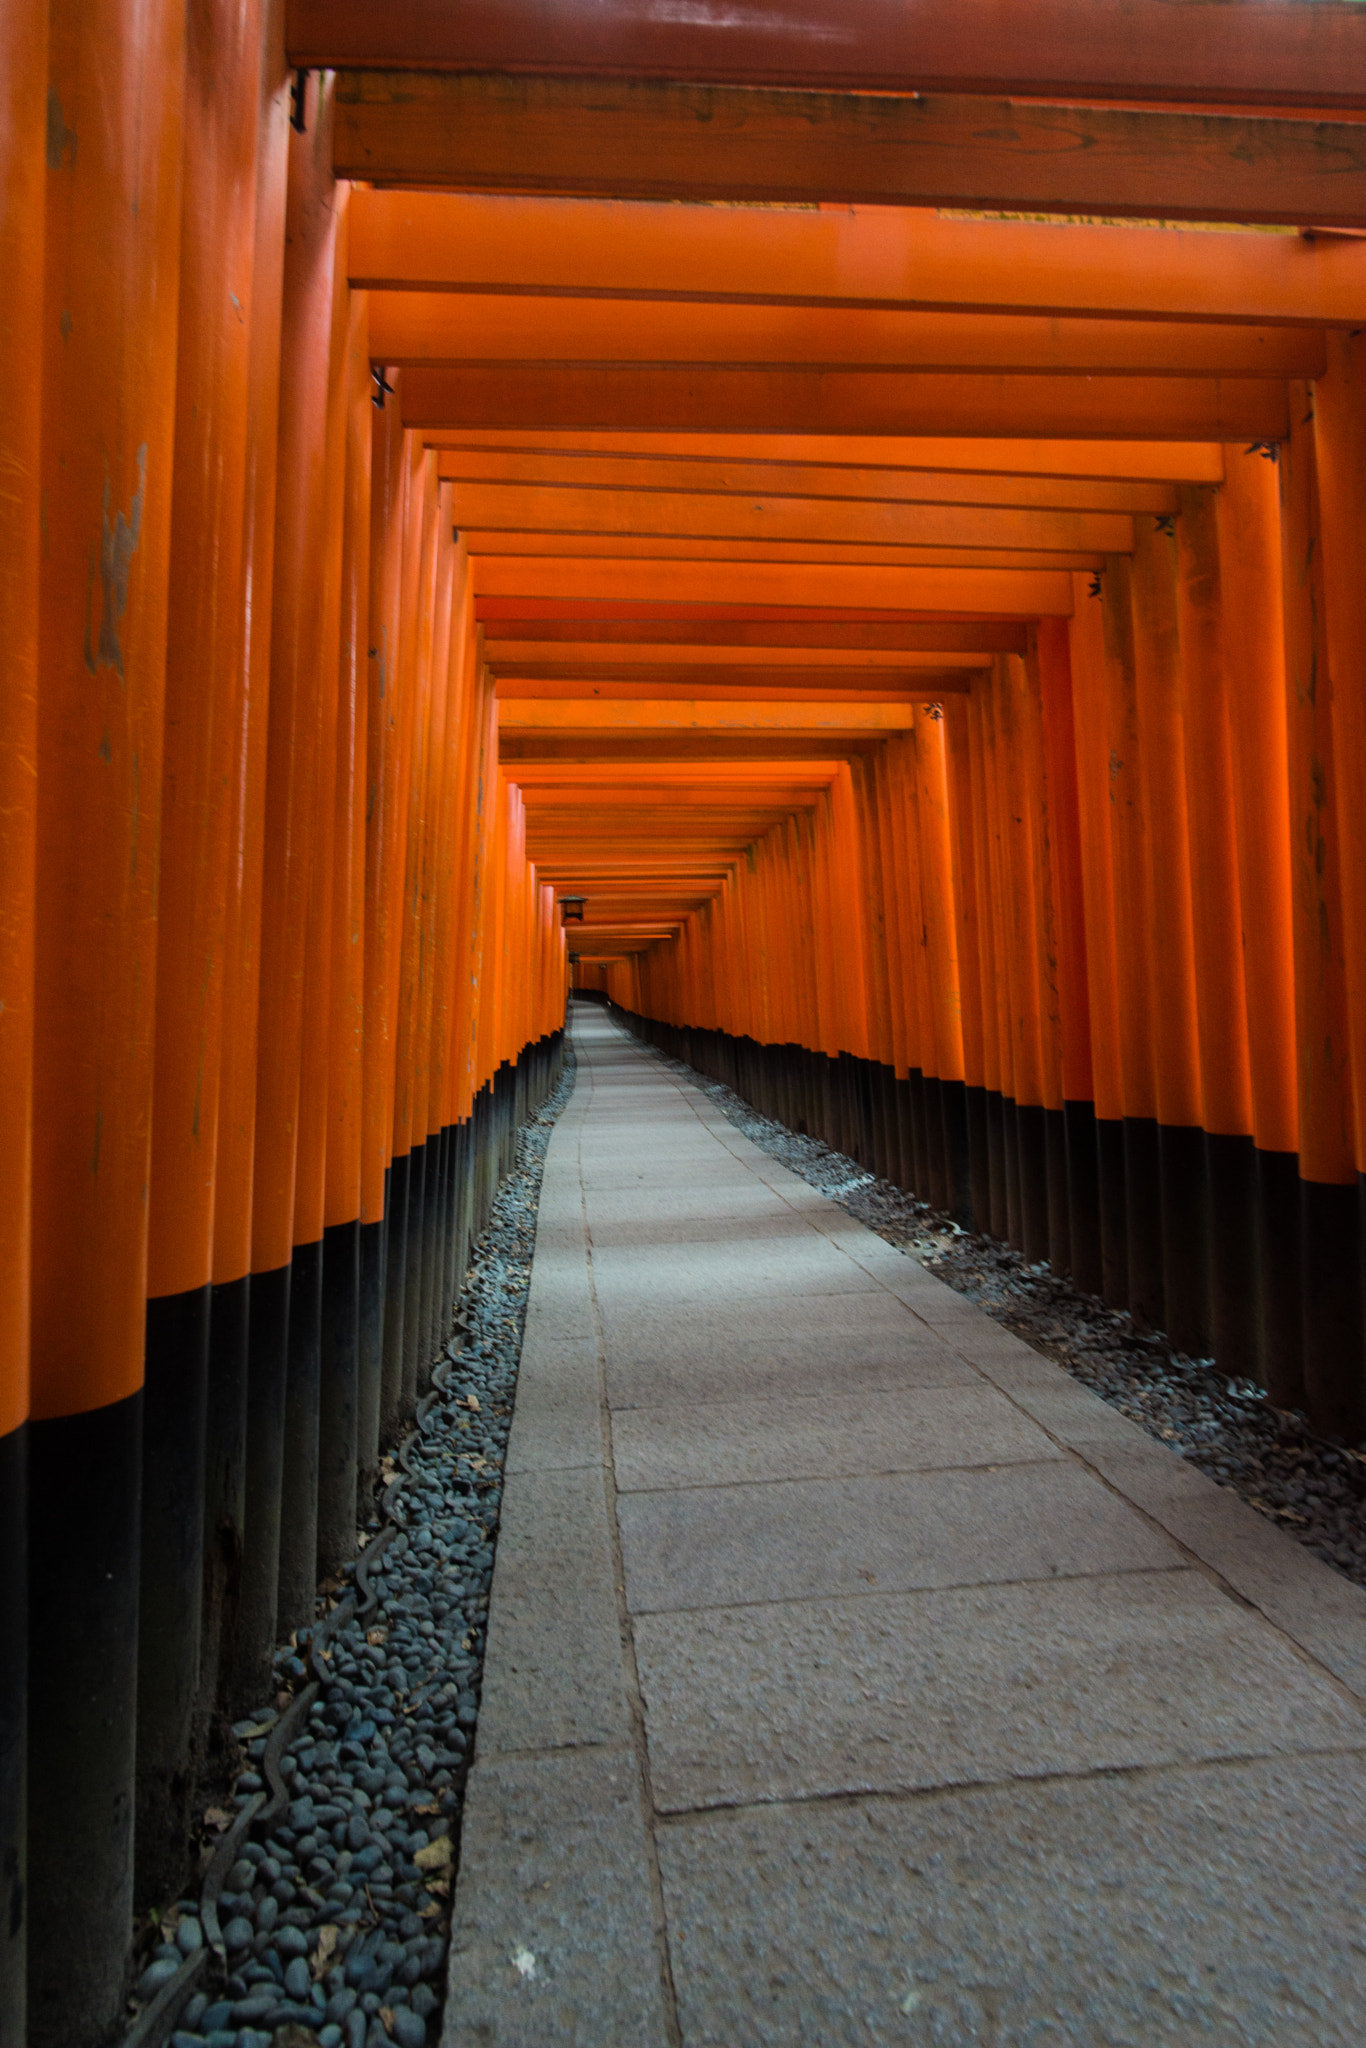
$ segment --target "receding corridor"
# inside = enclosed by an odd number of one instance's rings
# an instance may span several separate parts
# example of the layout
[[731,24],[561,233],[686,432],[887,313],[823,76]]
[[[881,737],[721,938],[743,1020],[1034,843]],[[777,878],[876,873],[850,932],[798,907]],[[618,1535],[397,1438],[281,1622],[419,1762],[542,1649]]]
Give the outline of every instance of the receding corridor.
[[754,1146],[594,1005],[573,1008],[579,1080],[549,1150],[493,1591],[484,1691],[455,1908],[445,2042],[746,2048],[758,2043],[1153,2044],[1359,2043],[1366,2020],[1362,1973],[1366,1597]]

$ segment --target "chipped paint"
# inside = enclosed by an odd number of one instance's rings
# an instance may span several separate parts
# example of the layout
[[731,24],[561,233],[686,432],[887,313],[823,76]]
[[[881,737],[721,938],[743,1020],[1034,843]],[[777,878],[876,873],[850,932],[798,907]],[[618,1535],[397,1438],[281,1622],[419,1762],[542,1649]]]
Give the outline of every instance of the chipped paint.
[[137,551],[145,499],[147,459],[147,443],[142,443],[137,452],[139,483],[130,503],[127,517],[118,509],[110,520],[110,484],[107,474],[102,509],[102,528],[98,565],[102,596],[102,610],[98,644],[91,650],[91,605],[95,566],[93,551],[87,598],[85,662],[92,676],[100,666],[111,666],[122,680],[124,673],[119,627],[127,606],[132,559]]

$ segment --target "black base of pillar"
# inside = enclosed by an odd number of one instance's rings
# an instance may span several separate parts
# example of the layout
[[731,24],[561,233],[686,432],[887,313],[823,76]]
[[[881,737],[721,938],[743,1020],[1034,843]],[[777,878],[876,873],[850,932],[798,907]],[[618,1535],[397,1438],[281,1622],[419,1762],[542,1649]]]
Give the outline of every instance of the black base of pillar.
[[1088,1101],[1069,1101],[1064,1103],[1063,1120],[1072,1283],[1081,1291],[1099,1297],[1104,1289],[1104,1266],[1099,1143],[1094,1106]]
[[363,1501],[377,1478],[380,1434],[385,1296],[385,1225],[382,1220],[359,1225],[358,1278],[357,1498]]
[[1163,1273],[1160,1144],[1156,1119],[1125,1118],[1124,1123],[1125,1206],[1128,1295],[1127,1305],[1139,1327],[1155,1331],[1165,1328]]
[[27,1786],[26,1725],[28,1684],[28,1568],[27,1427],[22,1425],[0,1437],[0,1631],[4,1652],[0,1659],[0,2042],[22,2044],[26,2038],[27,1912]]
[[1209,1236],[1206,1134],[1199,1128],[1164,1125],[1159,1125],[1160,1203],[1164,1317],[1163,1326],[1175,1350],[1193,1357],[1208,1356],[1210,1351],[1209,1290]]
[[1209,1234],[1209,1332],[1211,1349],[1222,1371],[1262,1383],[1258,1321],[1257,1204],[1258,1172],[1256,1152],[1251,1137],[1208,1134],[1205,1139]]
[[1335,1439],[1357,1444],[1366,1434],[1366,1387],[1363,1383],[1362,1215],[1357,1183],[1339,1186],[1301,1180],[1301,1298],[1303,1306],[1304,1376],[1307,1412],[1314,1428]]
[[321,1275],[316,1578],[330,1577],[355,1553],[357,1484],[359,1315],[360,1307],[360,1223],[356,1221],[326,1227],[323,1238]]
[[205,1438],[204,1564],[197,1748],[202,1755],[210,1743],[216,1714],[232,1715],[224,1694],[225,1678],[235,1668],[243,1560],[245,1554],[247,1425],[251,1281],[245,1277],[215,1286],[211,1292],[207,1411]]
[[203,1579],[204,1481],[211,1288],[207,1286],[148,1301],[146,1315],[137,1716],[137,1799],[135,1837],[135,1905],[150,1906],[179,1890],[188,1869],[193,1773],[192,1741],[199,1675]]
[[316,1592],[322,1273],[322,1241],[295,1246],[291,1263],[288,1354],[283,1440],[277,1628],[280,1639],[314,1621]]
[[139,1393],[84,1415],[33,1422],[29,1429],[29,1812],[40,1820],[29,1836],[28,2048],[103,2048],[121,2017],[131,1941],[143,1396]]
[[229,1713],[235,1717],[267,1699],[277,1628],[284,1425],[292,1267],[286,1266],[250,1276],[245,1537],[237,1631],[226,1696]]

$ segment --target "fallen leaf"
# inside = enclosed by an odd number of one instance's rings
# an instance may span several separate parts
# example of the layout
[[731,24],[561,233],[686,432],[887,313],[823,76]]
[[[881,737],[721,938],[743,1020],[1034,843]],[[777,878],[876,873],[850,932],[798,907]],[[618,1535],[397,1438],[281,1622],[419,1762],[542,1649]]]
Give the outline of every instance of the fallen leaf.
[[386,2030],[392,2036],[394,2021],[394,2014],[393,2009],[382,2005],[378,2015]]
[[445,1876],[427,1880],[426,1889],[436,1898],[444,1898],[449,1896],[450,1890],[450,1879]]
[[452,1843],[449,1835],[443,1835],[416,1851],[413,1860],[417,1867],[425,1871],[438,1871],[449,1865],[452,1859]]
[[379,1646],[387,1641],[387,1628],[378,1627],[368,1631],[365,1639],[367,1643],[373,1646]]
[[229,1814],[219,1807],[211,1807],[205,1811],[204,1820],[205,1826],[220,1830],[226,1829],[231,1823]]
[[431,1815],[439,1814],[441,1810],[439,1802],[423,1802],[412,1806],[411,1811],[418,1814]]
[[339,1935],[339,1926],[330,1923],[322,1926],[318,1931],[318,1946],[311,1960],[310,1966],[315,1979],[320,1979],[325,1973],[331,1957],[336,1951]]
[[428,1919],[440,1916],[443,1910],[441,1903],[436,1897],[430,1897],[417,1909],[419,1918]]
[[382,1481],[386,1486],[390,1486],[396,1483],[402,1476],[398,1471],[390,1470],[383,1473],[382,1477]]
[[476,1395],[472,1393],[466,1397],[466,1404],[473,1412],[481,1412],[481,1405]]

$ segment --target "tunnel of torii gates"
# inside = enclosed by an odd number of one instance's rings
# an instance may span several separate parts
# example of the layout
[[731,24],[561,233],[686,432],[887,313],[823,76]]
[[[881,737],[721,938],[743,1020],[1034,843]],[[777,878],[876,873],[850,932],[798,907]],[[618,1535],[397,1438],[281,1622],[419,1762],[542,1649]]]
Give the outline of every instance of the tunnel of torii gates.
[[60,2048],[103,2042],[122,2013],[132,1913],[184,1883],[196,1778],[355,1539],[356,1502],[419,1397],[518,1123],[555,1083],[570,970],[650,1038],[970,1224],[1009,1241],[1348,1442],[1366,1430],[1360,1183],[1366,1148],[1366,7],[1330,0],[797,0],[743,11],[543,0],[0,0],[0,586],[0,1603],[4,1819],[0,2037]]

